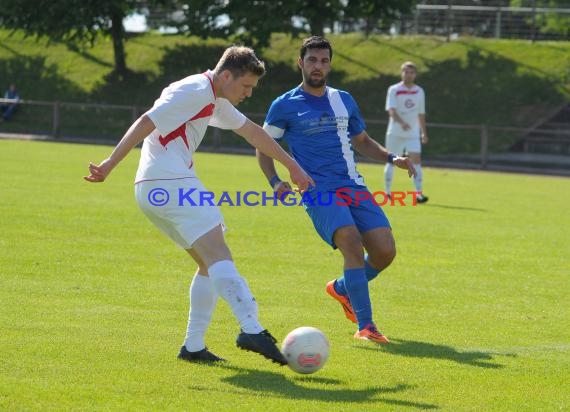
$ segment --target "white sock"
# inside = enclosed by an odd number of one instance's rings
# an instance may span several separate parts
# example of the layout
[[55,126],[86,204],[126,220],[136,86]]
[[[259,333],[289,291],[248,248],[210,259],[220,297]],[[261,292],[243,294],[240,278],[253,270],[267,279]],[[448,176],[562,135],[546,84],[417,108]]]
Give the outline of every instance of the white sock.
[[391,193],[391,189],[393,176],[393,171],[394,167],[393,164],[387,163],[386,163],[384,171],[385,188],[385,192],[387,195]]
[[244,278],[238,272],[233,262],[229,260],[218,261],[207,269],[215,290],[223,299],[227,301],[238,321],[243,332],[251,334],[257,334],[264,330],[258,320],[258,307],[254,297],[252,295]]
[[422,192],[423,183],[422,185],[423,174],[421,164],[414,164],[414,167],[416,171],[416,175],[413,179],[416,192]]
[[205,348],[205,334],[210,322],[217,300],[218,296],[209,277],[196,273],[190,286],[190,305],[188,325],[184,344],[187,350],[191,352],[199,351]]

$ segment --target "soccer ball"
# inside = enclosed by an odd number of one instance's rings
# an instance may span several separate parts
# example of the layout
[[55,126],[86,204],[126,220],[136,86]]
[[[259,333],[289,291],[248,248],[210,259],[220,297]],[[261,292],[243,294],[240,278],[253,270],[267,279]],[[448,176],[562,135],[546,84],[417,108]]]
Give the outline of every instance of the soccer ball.
[[329,342],[323,332],[316,328],[307,326],[294,329],[284,339],[281,350],[288,362],[288,365],[293,371],[304,374],[311,374],[321,369],[327,361],[329,354]]

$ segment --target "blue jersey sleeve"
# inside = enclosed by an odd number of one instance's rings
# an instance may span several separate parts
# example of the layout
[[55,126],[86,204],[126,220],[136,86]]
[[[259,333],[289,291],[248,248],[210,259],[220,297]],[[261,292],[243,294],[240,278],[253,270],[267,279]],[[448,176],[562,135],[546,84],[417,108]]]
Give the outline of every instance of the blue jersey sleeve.
[[265,118],[264,125],[274,126],[282,129],[286,129],[287,121],[284,113],[282,109],[284,107],[280,103],[281,99],[276,99],[271,104]]

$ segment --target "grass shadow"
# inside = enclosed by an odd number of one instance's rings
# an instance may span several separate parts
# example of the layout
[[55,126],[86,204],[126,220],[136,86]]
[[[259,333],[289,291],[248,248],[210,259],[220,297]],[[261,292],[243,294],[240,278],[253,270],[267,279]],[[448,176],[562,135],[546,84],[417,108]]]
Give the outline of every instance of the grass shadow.
[[[482,351],[459,351],[450,346],[433,344],[432,343],[391,338],[391,343],[382,347],[383,351],[396,355],[410,357],[439,359],[452,361],[461,364],[484,368],[495,369],[499,369],[505,366],[495,361],[491,353]],[[515,355],[507,355],[510,356],[517,356]],[[375,350],[370,348],[366,349]]]
[[[154,101],[160,94],[161,89],[167,85],[155,85],[153,88],[152,75],[150,72],[136,72],[128,70],[124,76],[118,75],[115,71],[111,71],[104,76],[101,82],[97,84],[90,97],[94,102],[107,101],[113,101],[113,104],[132,105],[136,105],[147,108],[151,107]],[[152,97],[149,88],[155,93]],[[127,123],[124,128],[128,127]]]
[[[522,67],[523,67],[531,73],[536,73],[540,76],[536,76],[544,79],[543,81],[551,85],[555,89],[559,86],[563,88],[566,92],[570,92],[569,88],[563,85],[559,84],[559,79],[551,78],[551,74],[546,71],[530,65],[523,63],[518,62],[517,64]],[[467,53],[475,53],[479,55],[484,55],[491,56],[495,59],[500,60],[510,60],[500,54],[485,48],[477,44],[473,43],[466,44],[468,43],[461,42],[460,44],[464,45],[470,51]],[[554,50],[563,51],[563,49],[558,49],[551,46]]]
[[[371,36],[368,40],[378,45],[378,46],[382,46],[390,48],[402,54],[410,57],[417,62],[421,61],[425,64],[429,66],[434,60],[430,59],[423,55],[419,54],[413,52],[413,49],[409,48],[405,48],[395,44],[391,41],[387,40],[388,41],[379,41],[376,37]],[[445,40],[438,40],[438,47],[443,44],[445,44]],[[402,64],[404,61],[402,59]]]
[[359,65],[375,75],[380,75],[381,73],[378,69],[371,65],[368,65],[363,62],[358,60],[351,57],[347,54],[339,52],[335,52],[334,57],[343,59],[343,60]]
[[459,210],[469,211],[484,212],[488,212],[488,210],[487,209],[479,208],[468,207],[449,205],[438,204],[432,203],[422,205],[425,207],[432,207],[448,209]]
[[13,83],[17,85],[19,93],[22,99],[37,100],[62,100],[60,96],[64,96],[69,101],[81,101],[87,99],[87,94],[82,91],[79,87],[60,74],[57,65],[53,64],[48,64],[45,56],[31,57],[24,56],[0,60],[0,78],[5,84],[0,84],[2,93],[3,94],[8,84]]
[[106,68],[113,68],[113,64],[109,62],[103,60],[97,57],[90,53],[85,49],[80,48],[79,46],[73,43],[69,42],[64,42],[64,44],[71,53],[74,53],[80,56],[84,59]]
[[[219,366],[237,372],[233,375],[222,379],[222,381],[241,390],[245,389],[249,392],[259,392],[260,396],[269,396],[290,399],[313,400],[327,402],[370,403],[379,403],[424,409],[440,409],[437,405],[421,402],[415,402],[394,398],[389,395],[401,393],[414,388],[406,384],[399,384],[392,386],[373,386],[363,389],[349,389],[349,385],[341,380],[311,375],[296,375],[292,377],[279,373],[242,368],[228,365]],[[311,387],[312,383],[319,387]],[[201,389],[195,387],[191,389]]]

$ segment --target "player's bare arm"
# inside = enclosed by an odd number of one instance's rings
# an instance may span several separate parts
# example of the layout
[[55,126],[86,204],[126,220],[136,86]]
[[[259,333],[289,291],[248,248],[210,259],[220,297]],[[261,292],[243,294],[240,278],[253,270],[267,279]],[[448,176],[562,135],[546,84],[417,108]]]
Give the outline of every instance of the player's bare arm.
[[393,118],[395,122],[399,123],[405,131],[410,130],[411,126],[401,118],[397,112],[393,107],[388,110],[389,116]]
[[95,183],[104,181],[114,168],[134,147],[145,139],[155,128],[154,124],[147,115],[143,115],[132,124],[116,147],[108,158],[104,160],[99,164],[90,163],[89,168],[90,175],[83,177],[86,181]]
[[[387,162],[388,160],[389,153],[386,148],[371,138],[365,130],[358,135],[353,137],[351,140],[352,147],[361,154],[377,161]],[[393,158],[393,164],[402,169],[407,169],[409,177],[415,176],[416,172],[411,160],[407,157],[397,156]]]
[[293,190],[289,182],[285,181],[281,181],[278,176],[273,159],[256,149],[256,155],[258,163],[268,182],[270,182],[273,190],[277,193],[278,198],[282,198],[282,195],[288,192],[292,192]]
[[248,119],[244,126],[234,131],[239,135],[245,139],[249,143],[261,152],[280,162],[289,170],[291,181],[298,186],[301,191],[307,190],[311,185],[314,186],[315,184],[313,180],[283,148],[278,144],[258,125]]

